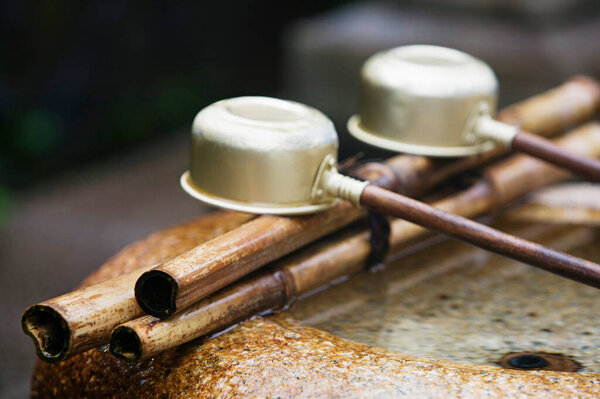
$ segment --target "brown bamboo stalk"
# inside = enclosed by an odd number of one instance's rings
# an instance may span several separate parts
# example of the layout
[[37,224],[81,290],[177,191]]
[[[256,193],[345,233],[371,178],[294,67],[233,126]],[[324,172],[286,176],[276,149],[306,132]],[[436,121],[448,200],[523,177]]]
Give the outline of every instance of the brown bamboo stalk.
[[[590,77],[582,76],[574,76],[561,85],[555,88],[517,103],[500,110],[496,116],[498,120],[509,124],[518,125],[525,130],[531,131],[543,137],[548,137],[578,124],[573,122],[589,119],[600,109],[600,87],[597,81]],[[561,110],[561,112],[548,113],[550,109]]]
[[[153,266],[148,266],[120,277],[52,299],[30,307],[23,315],[22,324],[24,332],[32,337],[39,357],[44,361],[55,362],[72,355],[106,343],[110,332],[114,326],[140,316],[143,312],[133,301],[133,279]],[[500,120],[511,123],[519,123],[529,130],[547,135],[559,132],[566,126],[588,119],[600,105],[600,90],[596,82],[586,78],[570,80],[554,89],[508,108],[499,115]],[[410,156],[398,156],[389,160],[390,168],[382,168],[380,164],[367,164],[362,169],[363,177],[392,181],[400,179],[396,189],[415,195],[421,194],[449,176],[478,165],[483,161],[476,158],[468,158],[454,163],[434,162],[427,158]],[[252,216],[232,213],[220,213],[215,217],[215,235],[236,227],[249,220]],[[197,239],[193,245],[181,243],[158,256],[143,258],[148,265],[164,262],[174,254],[183,252],[200,243],[203,239]],[[179,252],[174,252],[174,248],[180,248]]]
[[286,217],[263,215],[225,234],[198,246],[175,258],[141,275],[135,286],[135,296],[142,309],[147,313],[164,318],[181,310],[223,287],[237,280],[250,272],[307,244],[344,227],[364,216],[364,211],[346,202],[341,202],[331,210],[308,216]]
[[[69,356],[107,343],[110,333],[115,326],[142,315],[143,311],[138,305],[133,294],[135,282],[143,272],[151,268],[151,266],[131,271],[118,277],[33,305],[26,310],[22,318],[22,328],[34,341],[39,358],[48,362],[57,362]],[[224,232],[235,228],[250,220],[256,216],[235,212],[223,212],[209,216],[213,221],[206,221],[205,226],[211,225],[215,227],[206,234],[194,237],[196,245]],[[150,258],[146,258],[137,251],[138,246],[134,245],[125,250],[133,257],[140,257],[154,264],[165,261],[170,257],[168,253]],[[175,249],[182,245],[189,247],[188,240],[179,238],[169,245]],[[182,225],[170,230],[171,237],[177,237]],[[161,234],[147,238],[146,243],[161,239]],[[183,227],[189,228],[189,223]]]
[[[111,352],[118,357],[131,361],[138,361],[201,336],[218,330],[258,313],[282,307],[294,301],[297,296],[302,295],[347,275],[362,271],[370,251],[369,234],[366,230],[353,234],[333,237],[279,261],[268,271],[264,271],[253,277],[231,285],[193,305],[181,313],[162,321],[149,315],[138,318],[115,328],[111,337]],[[488,212],[532,190],[566,178],[567,174],[545,163],[523,155],[517,155],[485,170],[485,177],[471,187],[434,204],[439,209],[467,217],[474,217]],[[589,124],[554,142],[563,148],[591,157],[600,157],[600,124]],[[396,218],[391,225],[391,256],[406,244],[427,233],[426,229]]]

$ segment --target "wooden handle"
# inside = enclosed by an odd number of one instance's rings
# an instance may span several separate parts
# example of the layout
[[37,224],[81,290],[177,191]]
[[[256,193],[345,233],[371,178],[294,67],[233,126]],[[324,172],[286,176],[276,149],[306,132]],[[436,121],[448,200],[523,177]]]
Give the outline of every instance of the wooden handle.
[[447,213],[423,203],[369,184],[365,189],[361,197],[361,204],[379,212],[398,217],[427,228],[462,240],[488,250],[568,278],[600,289],[600,265],[581,259],[505,233],[465,218]]
[[535,157],[549,162],[555,165],[565,168],[582,177],[595,182],[600,182],[600,161],[568,152],[548,140],[524,131],[520,131],[515,137],[512,143],[512,148]]

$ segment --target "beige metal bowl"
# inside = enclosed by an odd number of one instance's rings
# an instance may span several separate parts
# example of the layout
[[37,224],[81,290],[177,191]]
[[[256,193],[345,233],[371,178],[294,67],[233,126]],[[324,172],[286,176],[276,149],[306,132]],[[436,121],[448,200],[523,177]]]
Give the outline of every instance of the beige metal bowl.
[[362,68],[359,113],[350,118],[348,125],[350,133],[358,139],[374,146],[395,151],[423,155],[445,157],[466,156],[490,150],[494,145],[492,141],[469,134],[470,122],[485,112],[495,113],[498,83],[492,69],[485,63],[461,51],[442,47],[426,45],[410,45],[396,48],[378,53],[369,58]]
[[266,97],[238,97],[217,102],[200,111],[193,121],[191,147],[191,169],[182,176],[181,185],[190,195],[206,203],[224,208],[253,213],[284,214],[304,214],[323,210],[335,205],[337,199],[326,196],[316,196],[310,191],[326,156],[334,166],[337,160],[338,138],[332,122],[320,111],[299,103]]

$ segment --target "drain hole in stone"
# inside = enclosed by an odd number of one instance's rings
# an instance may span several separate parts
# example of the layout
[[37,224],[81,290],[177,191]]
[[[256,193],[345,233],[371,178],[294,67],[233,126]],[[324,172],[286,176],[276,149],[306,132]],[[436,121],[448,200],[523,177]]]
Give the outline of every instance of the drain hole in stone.
[[513,357],[508,360],[508,364],[516,368],[524,369],[543,368],[548,366],[548,361],[542,357],[537,355],[522,355]]
[[561,354],[548,353],[538,352],[540,353],[526,352],[511,352],[503,356],[497,364],[504,368],[510,369],[529,370],[549,370],[556,371],[575,372],[580,370],[584,367],[580,363],[569,357]]

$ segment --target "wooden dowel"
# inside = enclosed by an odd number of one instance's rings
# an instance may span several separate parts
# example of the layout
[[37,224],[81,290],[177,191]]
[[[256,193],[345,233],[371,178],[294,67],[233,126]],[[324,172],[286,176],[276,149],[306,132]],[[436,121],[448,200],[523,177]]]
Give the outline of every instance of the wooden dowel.
[[361,197],[361,204],[382,213],[404,219],[411,222],[472,244],[498,254],[532,265],[573,280],[595,287],[600,289],[600,265],[546,247],[508,234],[460,216],[450,214],[418,201],[396,193],[369,184],[365,189]]
[[[151,268],[151,266],[143,268],[139,268],[125,274],[29,307],[22,316],[22,328],[34,341],[39,358],[48,362],[57,362],[69,356],[107,343],[110,333],[115,326],[142,315],[143,311],[138,305],[133,294],[135,282],[143,272]],[[191,243],[196,245],[239,226],[256,216],[234,212],[224,212],[206,217],[203,221],[205,233],[188,236],[184,234],[194,222],[185,224],[168,230],[170,249],[175,250],[189,247]],[[172,256],[168,253],[149,256],[139,251],[140,245],[134,245],[124,250],[134,259],[144,261],[151,265],[165,261]],[[143,244],[150,245],[163,238],[163,234],[150,236]],[[128,265],[124,265],[125,271]]]
[[591,158],[578,156],[578,155],[565,151],[555,145],[550,141],[522,130],[514,137],[511,146],[512,148],[566,169],[590,181],[600,182],[600,161]]
[[[362,270],[370,252],[369,235],[367,231],[338,235],[306,248],[276,262],[270,270],[231,285],[193,305],[183,312],[163,321],[149,315],[144,316],[124,324],[115,330],[111,338],[111,352],[120,358],[135,361],[150,357],[162,351],[224,328],[238,321],[270,309],[277,309],[293,301],[298,296],[303,295],[342,277]],[[565,179],[568,175],[547,164],[522,155],[517,155],[484,170],[486,178],[465,190],[433,204],[436,208],[468,217],[476,217],[508,203],[518,197],[543,186]],[[600,157],[600,124],[589,124],[557,140],[556,144],[587,156]],[[390,247],[390,258],[409,242],[413,242],[428,232],[423,228],[401,219],[394,219],[391,224]],[[503,192],[511,194],[497,196]],[[520,181],[528,181],[527,186]]]
[[[35,305],[39,309],[45,309],[50,317],[37,317],[40,313],[28,309],[22,319],[24,331],[33,338],[39,358],[46,361],[57,361],[107,342],[109,332],[115,325],[137,317],[143,311],[137,306],[130,306],[133,299],[133,286],[127,278],[103,282],[103,286],[96,287],[98,295],[94,294],[94,308],[85,299],[78,302],[71,299],[82,296],[81,290]],[[546,136],[557,133],[567,126],[577,124],[593,115],[600,104],[600,90],[598,84],[589,78],[574,78],[551,90],[512,106],[499,113],[498,118],[506,123],[519,124],[527,129]],[[420,195],[451,175],[482,164],[487,158],[473,157],[451,162],[415,156],[401,155],[390,159],[387,163],[391,168],[382,169],[381,164],[365,165],[361,171],[365,178],[397,180],[395,188],[406,194]],[[125,250],[136,260],[135,264],[142,262],[146,265],[140,272],[196,246],[210,238],[203,235],[182,239],[175,233],[164,232],[170,236],[168,248],[157,255],[148,256],[136,253],[135,245]],[[203,220],[203,225],[215,219],[211,235],[216,236],[249,220],[252,216],[227,212]],[[517,183],[511,186],[502,184],[508,178],[516,179],[518,175],[508,174],[502,170],[492,176],[503,189],[501,197],[508,198],[515,195]],[[96,323],[92,334],[81,334],[79,330]],[[86,282],[99,281],[102,275],[95,275]],[[122,298],[122,302],[114,302],[112,296]],[[58,339],[51,331],[58,331],[62,336]],[[149,240],[159,239],[162,235],[148,237]],[[157,242],[155,246],[164,247],[164,242]],[[124,266],[122,270],[131,270],[130,266]],[[411,224],[413,229],[421,229]],[[112,313],[112,317],[102,316]],[[176,235],[178,240],[171,242]]]
[[[143,274],[136,283],[135,294],[139,304],[145,312],[153,316],[165,318],[181,310],[243,276],[270,262],[359,219],[364,213],[358,210],[352,209],[345,203],[338,206],[322,214],[299,217],[262,216],[240,229],[213,240]],[[424,157],[398,157],[387,162],[392,173],[391,179],[383,179],[375,183],[405,194],[419,195],[450,175],[481,164],[502,153],[501,151],[457,161],[431,162]],[[598,93],[588,87],[593,85],[593,80],[584,84],[572,82],[570,88],[574,85],[582,85],[581,91],[588,94],[584,102],[587,110],[589,106],[589,97],[593,97],[593,102],[596,107],[600,99],[595,97]]]

